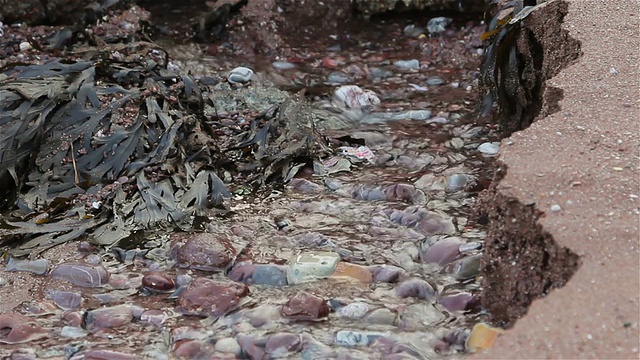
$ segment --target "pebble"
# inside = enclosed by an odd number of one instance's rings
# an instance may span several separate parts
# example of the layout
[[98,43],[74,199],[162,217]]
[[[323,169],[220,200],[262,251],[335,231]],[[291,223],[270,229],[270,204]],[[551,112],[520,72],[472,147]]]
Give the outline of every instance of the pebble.
[[240,303],[240,299],[250,293],[248,287],[244,284],[233,282],[226,282],[213,280],[205,278],[197,278],[191,282],[187,288],[181,293],[177,300],[177,308],[179,312],[189,315],[202,316],[211,316],[216,317],[224,315],[238,307]]
[[466,346],[467,350],[473,352],[481,350],[485,350],[490,348],[494,345],[495,341],[500,334],[504,333],[504,330],[496,328],[484,323],[477,323],[473,327],[469,336],[466,341]]
[[32,45],[28,42],[24,41],[26,42],[21,42],[19,45],[20,52],[25,51],[32,49]]
[[434,86],[445,84],[445,80],[438,76],[432,76],[426,79],[426,81],[427,85]]
[[286,270],[274,265],[257,265],[254,271],[252,276],[252,280],[253,284],[258,285],[283,286],[287,285],[287,279]]
[[437,17],[429,20],[427,25],[427,29],[430,34],[438,34],[443,33],[446,29],[446,27],[450,25],[452,21],[452,19],[451,18],[443,17]]
[[385,325],[393,325],[396,320],[396,314],[389,309],[383,308],[381,309],[377,309],[372,311],[364,317],[363,321],[368,324]]
[[457,280],[463,280],[469,278],[474,277],[479,274],[481,262],[482,254],[477,254],[475,255],[466,257],[459,260],[452,264],[454,270],[453,272]]
[[344,84],[349,82],[353,80],[350,77],[343,73],[339,72],[333,72],[329,74],[327,78],[327,82],[330,84]]
[[498,153],[499,152],[500,144],[499,142],[484,142],[486,143],[482,143],[478,148],[478,152],[479,151],[484,154],[489,155],[494,155]]
[[84,337],[88,335],[87,331],[79,327],[69,326],[65,326],[60,330],[60,335],[63,337],[75,339]]
[[275,69],[280,70],[289,70],[295,68],[295,66],[293,63],[282,61],[275,61],[277,62],[273,62],[272,65]]
[[455,192],[464,189],[464,188],[467,184],[469,179],[467,175],[463,174],[454,174],[449,176],[448,176],[446,180],[446,186],[445,191],[450,192]]
[[462,245],[467,244],[465,239],[458,237],[449,237],[438,241],[434,244],[427,246],[427,242],[423,243],[423,248],[420,253],[421,260],[425,263],[435,263],[443,266],[448,264],[453,261],[459,256],[460,252],[459,250]]
[[410,24],[404,27],[403,31],[404,35],[408,37],[417,38],[425,32],[424,28],[418,26],[414,24]]
[[393,63],[397,68],[405,70],[417,70],[421,67],[420,66],[419,60],[415,59],[411,59],[413,60],[400,60],[396,61]]
[[10,257],[6,264],[6,271],[23,271],[30,272],[35,274],[42,275],[46,273],[49,267],[49,261],[45,259],[29,260],[24,260]]
[[436,292],[433,286],[426,281],[421,279],[410,279],[401,283],[395,288],[395,292],[398,297],[403,298],[412,297],[425,300],[431,300],[435,298]]
[[142,279],[142,286],[147,289],[152,291],[161,293],[174,291],[175,287],[175,283],[174,280],[167,276],[161,273],[157,272],[152,272],[145,275]]
[[299,293],[294,296],[282,307],[281,312],[282,316],[290,319],[306,321],[311,320],[315,320],[327,317],[330,311],[326,301],[320,297],[307,293]]
[[251,69],[246,67],[237,67],[232,69],[228,75],[227,79],[230,83],[237,84],[244,84],[249,82],[253,76],[255,72]]
[[176,260],[178,266],[185,267],[205,271],[218,271],[223,270],[232,262],[236,255],[236,251],[227,236],[208,233],[197,233],[195,234],[177,234],[172,237],[173,241],[170,252],[170,257]]
[[109,273],[103,265],[95,265],[79,263],[64,263],[57,266],[51,271],[50,276],[68,281],[75,285],[83,287],[100,287],[106,285],[109,281]]
[[336,344],[342,346],[367,346],[374,340],[382,336],[382,334],[370,333],[364,333],[355,331],[347,330],[341,330],[336,333]]
[[369,306],[365,303],[361,302],[354,302],[345,306],[338,308],[336,312],[337,316],[353,319],[358,319],[362,318],[367,314],[369,310]]
[[439,299],[439,303],[443,305],[447,310],[452,312],[457,311],[462,311],[467,310],[471,307],[477,303],[477,299],[470,293],[466,292],[460,292],[460,293],[444,295]]
[[265,345],[265,352],[272,358],[283,358],[292,353],[299,351],[302,343],[301,336],[297,334],[282,332],[284,333],[279,333],[272,336],[268,339]]
[[54,302],[57,306],[64,310],[69,310],[77,308],[81,305],[83,299],[81,294],[76,292],[56,290],[48,290],[47,294]]
[[287,272],[287,282],[292,285],[315,281],[320,279],[329,277],[334,271],[340,259],[340,255],[334,252],[312,251],[293,256],[290,260]]
[[354,280],[358,282],[367,284],[373,282],[373,277],[370,271],[366,267],[359,265],[346,262],[339,262],[336,266],[331,278],[344,278]]
[[238,342],[234,338],[226,337],[228,338],[223,338],[216,341],[214,348],[217,351],[225,353],[231,353],[237,355],[241,355],[241,348]]
[[139,318],[144,311],[144,309],[134,305],[126,304],[101,308],[94,310],[88,311],[85,315],[83,322],[84,328],[116,328],[124,326],[132,322],[134,318]]
[[561,209],[560,205],[556,204],[555,204],[551,206],[551,211],[556,212],[562,211],[561,210]]

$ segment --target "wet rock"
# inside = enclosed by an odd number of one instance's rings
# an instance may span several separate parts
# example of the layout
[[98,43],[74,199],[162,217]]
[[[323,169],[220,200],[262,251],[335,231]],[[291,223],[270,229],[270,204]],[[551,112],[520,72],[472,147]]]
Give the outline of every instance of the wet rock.
[[404,269],[396,266],[390,265],[384,265],[374,266],[370,267],[370,271],[372,272],[374,279],[377,282],[394,283],[403,280],[408,276]]
[[321,319],[327,317],[329,313],[329,308],[325,300],[320,297],[306,293],[299,293],[290,299],[283,307],[281,311],[281,315],[287,318],[298,321],[315,320]]
[[369,306],[365,303],[361,302],[355,302],[341,307],[337,309],[336,313],[338,316],[353,319],[358,319],[362,318],[367,314],[369,310]]
[[82,295],[76,292],[56,290],[48,290],[47,293],[48,297],[52,299],[57,306],[64,310],[69,310],[74,309],[80,306],[82,302]]
[[199,233],[190,235],[178,234],[173,236],[174,242],[171,249],[171,257],[177,261],[177,265],[181,267],[187,267],[199,270],[208,271],[216,271],[225,269],[235,258],[236,252],[232,244],[228,238],[223,235],[207,233]]
[[146,289],[155,292],[161,293],[172,292],[175,288],[175,284],[174,280],[170,277],[166,275],[159,272],[152,272],[146,274],[142,279],[142,286]]
[[124,326],[132,322],[134,318],[139,318],[145,309],[129,304],[120,305],[92,310],[87,312],[83,321],[83,327],[90,329],[91,328],[115,328]]
[[334,271],[341,257],[336,253],[332,252],[311,251],[296,255],[290,259],[287,271],[287,280],[289,284],[299,284],[329,277]]
[[0,334],[0,343],[5,344],[15,344],[24,343],[50,336],[49,335],[48,331],[44,329],[34,321],[31,319],[22,315],[13,313],[0,313]]
[[213,358],[214,350],[212,345],[206,342],[199,340],[184,340],[178,342],[174,345],[173,354],[176,358],[181,359],[209,359]]
[[222,316],[235,309],[240,305],[240,299],[250,293],[247,285],[234,282],[224,282],[203,278],[196,278],[178,298],[178,305],[177,310],[183,314],[201,316],[210,316],[217,317]]
[[401,298],[413,297],[418,299],[431,300],[435,299],[436,291],[433,286],[426,281],[421,279],[411,279],[403,282],[396,286],[395,291],[396,295]]
[[279,333],[270,337],[267,341],[265,347],[265,352],[270,356],[274,358],[283,358],[299,351],[301,347],[301,339],[300,335],[289,333]]
[[426,241],[420,253],[420,257],[423,263],[435,263],[443,266],[448,264],[458,258],[460,254],[459,247],[467,243],[465,240],[459,237],[450,237],[439,240],[435,244],[428,246]]
[[344,278],[357,281],[363,283],[367,284],[372,282],[373,278],[371,273],[366,267],[350,263],[344,262],[339,262],[336,266],[331,278]]
[[5,271],[23,271],[30,272],[36,274],[41,275],[46,273],[49,267],[49,261],[45,259],[29,260],[22,260],[10,256],[5,266]]
[[281,286],[287,285],[287,280],[286,269],[278,266],[272,265],[258,265],[255,269],[252,276],[252,283],[256,285],[260,285]]
[[447,26],[451,25],[452,20],[451,18],[443,17],[437,17],[429,20],[427,25],[427,29],[430,34],[440,34],[444,32],[445,32]]
[[444,306],[447,310],[452,312],[459,311],[463,311],[468,310],[478,305],[479,303],[478,299],[472,294],[467,292],[460,292],[453,294],[449,294],[441,296],[438,302]]
[[235,338],[223,338],[216,341],[214,348],[216,351],[226,353],[231,353],[236,355],[240,355],[242,349],[238,343]]
[[75,285],[83,287],[100,287],[106,285],[109,281],[109,273],[104,266],[81,263],[64,263],[59,265],[58,265],[51,271],[50,276],[68,281]]
[[252,69],[245,67],[236,67],[228,73],[227,79],[230,83],[237,84],[244,84],[250,81],[254,73]]

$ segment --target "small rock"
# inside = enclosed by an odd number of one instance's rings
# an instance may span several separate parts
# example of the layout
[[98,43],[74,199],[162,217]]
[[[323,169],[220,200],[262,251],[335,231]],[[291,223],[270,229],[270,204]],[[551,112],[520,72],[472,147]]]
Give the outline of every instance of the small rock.
[[473,352],[481,350],[485,350],[490,348],[494,345],[495,341],[499,335],[504,333],[504,330],[496,328],[484,323],[479,323],[474,325],[470,334],[466,341],[466,346],[467,350]]
[[457,311],[463,311],[468,310],[476,305],[479,300],[470,293],[466,292],[461,292],[459,293],[443,295],[439,300],[439,303],[443,305],[447,310],[452,312]]
[[339,72],[333,72],[329,74],[327,78],[327,82],[330,84],[343,84],[353,81],[350,77],[343,73]]
[[317,296],[306,293],[299,293],[293,297],[285,304],[281,310],[281,315],[287,318],[295,320],[316,320],[327,317],[329,313],[329,308],[325,300]]
[[432,86],[436,86],[440,85],[445,84],[445,80],[438,76],[432,76],[428,78],[427,77],[426,84]]
[[336,266],[331,278],[345,278],[354,280],[363,283],[371,283],[373,279],[371,272],[365,267],[358,265],[350,263],[344,262],[339,262]]
[[417,70],[421,67],[420,66],[419,60],[415,59],[411,59],[413,60],[400,60],[396,61],[393,63],[397,68],[405,70]]
[[109,272],[101,265],[95,265],[80,263],[64,263],[57,266],[51,271],[50,276],[68,281],[75,285],[83,287],[100,287],[106,285],[109,281]]
[[335,313],[339,316],[344,317],[352,319],[359,319],[363,317],[367,314],[369,310],[369,306],[365,303],[361,302],[355,302],[339,308]]
[[286,270],[274,265],[257,265],[254,271],[252,276],[252,280],[253,284],[259,285],[282,286],[287,285],[287,279]]
[[42,275],[46,273],[49,267],[49,261],[45,259],[29,260],[23,260],[11,257],[7,260],[5,271],[25,271],[40,275]]
[[383,307],[382,309],[377,309],[372,311],[364,317],[363,321],[368,324],[383,325],[393,325],[396,320],[396,314],[392,311]]
[[449,238],[442,239],[424,249],[420,253],[420,257],[423,263],[436,263],[443,266],[455,260],[459,256],[460,252],[459,250],[462,245],[466,244],[465,240],[459,237],[447,237]]
[[435,298],[436,292],[433,286],[427,282],[421,279],[411,279],[401,283],[395,288],[395,292],[398,297],[403,298],[412,297],[427,300],[431,300]]
[[486,155],[494,155],[498,154],[500,147],[500,143],[498,142],[485,142],[478,147],[478,151]]
[[64,326],[60,331],[60,335],[63,337],[68,338],[75,339],[84,337],[88,335],[87,331],[79,327],[69,326]]
[[143,312],[140,316],[140,322],[153,325],[157,325],[157,326],[161,325],[165,322],[167,318],[167,314],[160,310],[148,310]]
[[214,348],[217,351],[225,353],[231,353],[239,356],[241,352],[241,348],[235,338],[226,337],[228,338],[223,338],[216,341]]
[[64,310],[69,310],[77,308],[81,305],[83,299],[81,294],[76,292],[56,290],[48,290],[47,294],[54,302],[57,306]]
[[557,204],[555,204],[551,206],[551,211],[553,212],[557,212],[561,211],[561,207]]
[[450,265],[453,270],[453,273],[457,280],[462,280],[474,277],[480,273],[480,269],[482,254],[478,254],[466,257],[456,261]]
[[404,35],[408,37],[417,38],[421,35],[424,34],[425,30],[421,27],[418,26],[414,24],[411,24],[404,27],[403,31]]
[[280,70],[289,70],[295,68],[295,66],[293,63],[282,61],[275,61],[277,62],[273,62],[272,65],[275,69]]
[[90,311],[87,312],[83,321],[84,328],[115,328],[124,326],[130,324],[134,318],[139,318],[144,311],[145,310],[140,307],[128,304],[102,308]]
[[357,109],[376,106],[380,104],[380,99],[372,90],[365,90],[355,85],[344,85],[335,90],[332,101],[338,108]]
[[467,184],[469,180],[468,176],[464,174],[455,174],[448,176],[446,180],[446,186],[445,191],[450,192],[455,192],[464,189]]
[[187,267],[198,270],[209,271],[215,271],[224,270],[235,258],[236,252],[232,244],[226,236],[217,234],[205,233],[198,233],[194,234],[176,234],[172,237],[173,241],[170,252],[170,257],[176,260],[179,267]]
[[178,309],[182,314],[201,316],[210,316],[217,317],[222,316],[235,309],[240,305],[240,299],[249,294],[249,289],[245,284],[217,281],[204,278],[197,278],[190,283],[186,290],[183,291],[177,299]]
[[370,267],[370,271],[372,272],[374,279],[377,282],[394,283],[407,277],[405,270],[399,267],[385,264],[386,265],[374,266]]
[[288,333],[279,333],[270,337],[267,341],[265,345],[265,352],[273,358],[283,358],[292,353],[299,351],[301,347],[301,339],[300,335],[296,334]]
[[24,343],[50,336],[48,332],[32,319],[22,315],[14,313],[0,313],[0,326],[2,330],[0,333],[0,344],[15,344]]
[[168,276],[158,272],[152,272],[145,275],[142,279],[142,286],[147,289],[153,292],[165,293],[173,291],[175,288],[175,281]]
[[244,84],[250,81],[254,73],[252,69],[245,67],[236,67],[228,73],[227,79],[230,83],[237,84]]
[[451,18],[443,17],[437,17],[429,20],[427,25],[427,29],[430,34],[438,34],[443,33],[446,29],[446,27],[450,25],[452,23],[452,19]]
[[26,42],[22,42],[19,44],[19,48],[21,52],[26,51],[32,49],[32,45],[28,42],[24,41]]
[[287,271],[287,278],[288,284],[298,284],[315,281],[320,279],[329,277],[334,271],[340,259],[340,255],[336,253],[332,252],[311,251],[294,256],[290,259]]
[[347,330],[343,330],[336,333],[336,344],[343,346],[367,346],[374,340],[382,336],[381,334],[365,333]]

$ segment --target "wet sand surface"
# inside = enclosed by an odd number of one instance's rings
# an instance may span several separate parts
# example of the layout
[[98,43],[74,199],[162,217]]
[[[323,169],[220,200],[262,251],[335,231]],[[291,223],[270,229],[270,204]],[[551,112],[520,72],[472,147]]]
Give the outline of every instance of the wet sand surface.
[[[502,141],[501,158],[508,166],[508,173],[499,186],[499,192],[518,198],[523,204],[535,202],[538,209],[547,213],[540,220],[541,225],[552,234],[560,246],[568,247],[581,257],[581,266],[566,286],[533,303],[527,315],[518,321],[512,330],[497,340],[495,348],[473,356],[479,359],[551,358],[628,359],[639,357],[639,235],[639,181],[640,109],[638,58],[639,40],[637,2],[631,1],[612,2],[579,0],[569,2],[569,10],[564,25],[571,35],[582,42],[583,58],[551,80],[550,85],[564,90],[564,99],[560,102],[561,110]],[[559,205],[562,210],[555,212],[551,210],[553,205]]]

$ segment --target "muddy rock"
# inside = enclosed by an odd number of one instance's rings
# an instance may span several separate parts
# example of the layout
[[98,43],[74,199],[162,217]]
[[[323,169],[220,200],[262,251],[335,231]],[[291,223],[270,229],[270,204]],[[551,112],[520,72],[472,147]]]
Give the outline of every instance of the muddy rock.
[[194,269],[206,271],[216,271],[225,269],[235,258],[236,252],[231,242],[224,235],[205,233],[191,234],[193,235],[177,234],[173,236],[174,242],[171,251],[171,257],[177,261],[177,265],[181,267],[188,267]]
[[216,317],[221,316],[237,308],[240,304],[240,299],[249,294],[249,290],[246,285],[234,282],[224,282],[212,280],[204,278],[197,278],[189,286],[178,298],[178,311],[184,314],[202,316],[211,316]]

